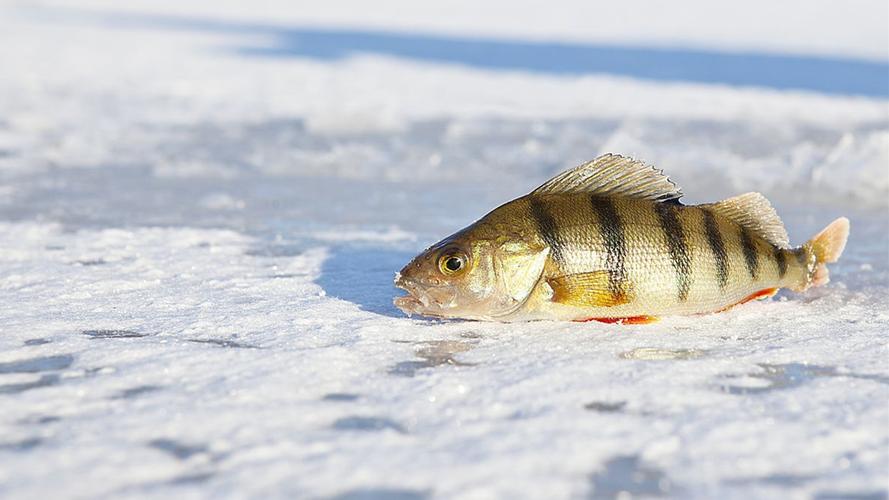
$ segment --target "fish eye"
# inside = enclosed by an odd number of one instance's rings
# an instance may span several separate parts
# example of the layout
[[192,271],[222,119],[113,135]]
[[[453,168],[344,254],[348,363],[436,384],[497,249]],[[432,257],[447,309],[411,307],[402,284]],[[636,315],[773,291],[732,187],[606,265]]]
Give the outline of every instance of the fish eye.
[[463,265],[462,259],[458,257],[453,256],[446,259],[444,264],[446,269],[453,272],[459,271]]
[[464,255],[449,253],[442,255],[439,259],[439,268],[442,273],[448,275],[453,275],[465,269],[466,263],[466,259]]

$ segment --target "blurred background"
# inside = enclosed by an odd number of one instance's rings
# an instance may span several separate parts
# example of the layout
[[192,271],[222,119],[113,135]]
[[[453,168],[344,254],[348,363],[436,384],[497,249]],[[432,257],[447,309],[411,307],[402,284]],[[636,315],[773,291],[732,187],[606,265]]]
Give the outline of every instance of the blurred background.
[[[4,410],[0,447],[0,492],[10,496],[196,495],[373,498],[666,495],[698,497],[886,498],[889,397],[885,362],[889,245],[889,6],[885,0],[703,2],[450,2],[434,4],[405,1],[18,1],[0,3],[0,396]],[[608,151],[638,157],[664,170],[685,189],[687,203],[708,202],[750,190],[763,192],[776,205],[797,244],[841,214],[853,219],[849,250],[833,274],[837,288],[805,300],[787,294],[766,309],[715,320],[682,320],[635,334],[603,337],[565,326],[505,326],[409,321],[391,306],[393,274],[416,252],[567,168]],[[722,338],[764,340],[727,349]],[[699,361],[653,364],[646,356]],[[817,438],[821,447],[802,454],[799,447]],[[798,392],[767,392],[804,385]]]
[[[126,2],[82,2],[15,2],[4,7],[2,109],[3,216],[14,219],[44,216],[73,225],[180,224],[287,233],[285,225],[378,228],[393,224],[414,231],[464,223],[500,201],[514,197],[558,171],[609,151],[639,156],[665,170],[686,187],[691,201],[708,200],[750,189],[880,206],[889,193],[886,100],[889,94],[886,2],[858,0],[839,9],[829,2],[767,2],[730,6],[702,2],[665,6],[633,1],[610,5],[565,2],[553,7],[532,3],[451,3],[437,7],[405,2],[380,2],[371,7],[343,1],[300,7],[287,2]],[[460,206],[440,206],[456,196]]]

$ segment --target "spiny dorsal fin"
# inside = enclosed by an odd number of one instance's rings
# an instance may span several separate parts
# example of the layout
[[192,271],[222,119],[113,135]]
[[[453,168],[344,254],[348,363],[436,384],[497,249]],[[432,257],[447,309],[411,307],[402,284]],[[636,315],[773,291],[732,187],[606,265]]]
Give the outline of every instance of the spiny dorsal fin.
[[779,248],[790,248],[789,238],[783,223],[769,201],[760,193],[750,192],[715,203],[704,205],[715,213],[723,216],[748,229]]
[[680,188],[671,181],[659,170],[642,162],[631,158],[609,153],[557,175],[533,191],[532,194],[558,194],[581,193],[599,194],[605,196],[623,197],[663,202],[677,200],[682,196]]

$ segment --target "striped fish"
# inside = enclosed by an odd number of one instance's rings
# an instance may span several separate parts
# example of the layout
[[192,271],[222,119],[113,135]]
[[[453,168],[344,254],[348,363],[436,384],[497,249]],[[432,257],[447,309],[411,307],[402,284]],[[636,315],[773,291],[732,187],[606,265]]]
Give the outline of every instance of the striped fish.
[[502,205],[468,227],[430,247],[410,262],[396,277],[396,285],[409,293],[395,299],[395,305],[407,313],[436,317],[499,321],[560,320],[644,323],[666,315],[684,315],[718,312],[751,300],[770,297],[784,287],[800,292],[828,282],[827,263],[835,262],[842,253],[849,231],[849,220],[840,217],[804,245],[792,249],[782,222],[768,201],[760,193],[749,193],[714,203],[692,206],[678,202],[683,193],[662,172],[631,158],[608,154],[555,176],[529,194]]

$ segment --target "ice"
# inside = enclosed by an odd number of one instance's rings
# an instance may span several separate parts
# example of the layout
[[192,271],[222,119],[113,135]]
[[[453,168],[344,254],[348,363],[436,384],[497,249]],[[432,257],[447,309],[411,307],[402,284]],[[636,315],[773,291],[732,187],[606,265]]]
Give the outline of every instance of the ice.
[[[21,2],[0,9],[0,360],[0,498],[599,498],[661,496],[692,498],[886,498],[889,478],[889,219],[889,90],[875,90],[883,80],[837,75],[819,87],[791,72],[706,83],[700,66],[685,66],[684,78],[656,78],[613,66],[607,71],[560,71],[541,57],[521,57],[521,47],[600,56],[611,46],[673,57],[706,52],[711,61],[760,65],[777,60],[816,68],[849,68],[886,73],[885,3],[863,1],[842,10],[828,2],[754,3],[729,15],[702,1],[679,8],[569,4],[577,16],[512,2],[440,7],[390,0],[370,9],[346,1],[308,8],[274,0],[260,9],[235,2],[127,2],[126,6],[82,0],[75,2]],[[663,169],[684,189],[688,203],[712,201],[753,190],[765,193],[785,221],[792,243],[802,243],[839,215],[851,218],[851,239],[827,286],[738,307],[720,315],[665,319],[651,326],[556,323],[501,324],[405,318],[392,304],[394,275],[415,253],[563,170],[607,151],[635,155]],[[513,65],[487,63],[456,52],[465,42],[480,50],[505,49]],[[315,33],[313,53],[286,45],[281,36]],[[320,42],[333,43],[338,57],[320,57]],[[374,42],[356,51],[355,36]]]

